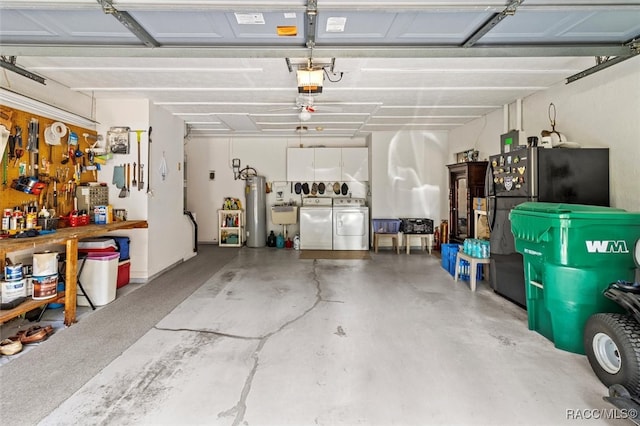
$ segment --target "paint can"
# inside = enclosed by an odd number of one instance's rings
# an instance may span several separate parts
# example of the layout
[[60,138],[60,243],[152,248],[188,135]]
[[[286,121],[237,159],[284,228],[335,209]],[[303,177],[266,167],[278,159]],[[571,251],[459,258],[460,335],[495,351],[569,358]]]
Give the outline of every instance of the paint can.
[[2,281],[0,291],[1,295],[0,299],[2,303],[9,303],[12,301],[21,297],[26,297],[27,290],[26,286],[26,282],[25,278],[20,280],[8,281]]
[[54,252],[46,251],[46,252],[33,253],[33,260],[32,275],[37,276],[45,276],[50,275],[57,274],[58,270],[58,252]]
[[42,300],[52,298],[57,296],[57,291],[58,273],[50,275],[38,276],[34,275],[32,278],[33,286],[33,294],[32,298],[35,300]]
[[23,278],[22,263],[18,263],[14,264],[5,266],[5,281],[15,281],[22,280]]
[[26,295],[27,297],[31,297],[33,294],[33,283],[32,278],[33,277],[29,276],[25,278],[26,282]]

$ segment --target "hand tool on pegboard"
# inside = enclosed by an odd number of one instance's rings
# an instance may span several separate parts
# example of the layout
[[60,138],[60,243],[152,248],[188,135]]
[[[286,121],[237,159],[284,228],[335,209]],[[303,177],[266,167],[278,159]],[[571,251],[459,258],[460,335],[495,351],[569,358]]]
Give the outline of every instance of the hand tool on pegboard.
[[6,189],[7,185],[8,167],[8,158],[9,154],[6,150],[3,155],[2,165],[3,173],[2,183],[3,189]]
[[151,138],[152,127],[150,126],[148,130],[148,139],[149,145],[148,143],[147,157],[148,155],[147,164],[147,191],[146,189],[147,194],[152,194],[152,192],[150,187],[151,173],[152,175],[151,168],[150,160],[151,158],[151,150],[152,136]]
[[22,134],[22,129],[20,126],[16,126],[16,132],[14,136],[15,142],[14,159],[15,157],[14,166],[14,167],[17,165],[18,161],[23,155],[24,154]]
[[38,173],[39,166],[38,161],[39,163],[39,148],[38,150],[39,142],[39,121],[35,118],[31,118],[29,124],[29,128],[27,150],[29,152],[30,168],[30,175],[38,179],[39,171]]
[[137,142],[137,146],[138,166],[139,167],[138,174],[138,189],[139,191],[144,188],[143,175],[143,166],[141,163],[141,134],[147,131],[145,130],[131,130],[130,132],[136,133]]
[[122,165],[124,177],[124,183],[118,196],[120,198],[125,198],[127,195],[128,190],[127,188],[129,184],[129,169],[128,164],[129,166],[128,162],[126,165]]

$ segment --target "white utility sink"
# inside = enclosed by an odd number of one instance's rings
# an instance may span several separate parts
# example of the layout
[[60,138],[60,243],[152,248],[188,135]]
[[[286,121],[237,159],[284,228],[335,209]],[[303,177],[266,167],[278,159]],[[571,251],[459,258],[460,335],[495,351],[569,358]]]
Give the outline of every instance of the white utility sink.
[[277,225],[281,225],[296,224],[298,215],[298,206],[271,206],[271,215],[272,223]]

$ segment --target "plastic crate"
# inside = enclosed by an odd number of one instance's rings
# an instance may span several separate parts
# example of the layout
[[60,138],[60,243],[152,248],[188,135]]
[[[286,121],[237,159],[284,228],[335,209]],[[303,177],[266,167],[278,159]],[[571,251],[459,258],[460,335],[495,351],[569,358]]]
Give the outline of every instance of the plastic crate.
[[120,261],[128,260],[130,257],[130,238],[127,236],[109,236],[114,240],[118,250],[117,250],[120,254]]
[[452,252],[454,254],[453,259],[454,264],[455,262],[455,256],[459,248],[459,244],[451,243],[446,244],[441,244],[441,264],[444,269],[448,271],[450,270],[450,263],[451,265],[450,256]]
[[[459,267],[460,269],[458,276],[459,279],[465,281],[470,281],[470,273],[469,269],[471,263],[461,258]],[[478,264],[476,274],[476,280],[480,282],[483,278],[482,270],[483,272],[482,264]],[[450,270],[450,274],[455,277],[455,265],[457,254],[453,256],[453,263]]]
[[373,225],[373,229],[374,233],[391,234],[397,234],[400,230],[402,221],[399,219],[372,219]]
[[120,288],[126,285],[130,282],[130,259],[125,261],[121,261],[118,263],[117,280],[116,288]]
[[98,237],[94,238],[88,238],[78,241],[78,253],[109,253],[116,252],[117,248],[116,243],[114,239],[109,237]]
[[401,218],[402,224],[402,232],[409,234],[433,234],[434,230],[434,225],[432,219],[424,218]]
[[[461,245],[453,243],[441,245],[441,263],[443,268],[448,271],[451,276],[455,276],[455,270],[457,255]],[[467,260],[461,259],[460,266],[459,279],[466,281],[470,280],[469,269],[470,264]],[[482,280],[483,278],[481,265],[479,265],[477,272],[477,280]]]

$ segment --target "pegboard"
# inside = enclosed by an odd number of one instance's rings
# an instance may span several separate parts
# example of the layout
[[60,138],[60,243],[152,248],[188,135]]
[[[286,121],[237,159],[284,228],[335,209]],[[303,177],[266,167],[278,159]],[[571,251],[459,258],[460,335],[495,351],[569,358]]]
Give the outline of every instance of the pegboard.
[[[50,145],[46,143],[45,130],[57,120],[41,116],[27,112],[2,106],[2,111],[11,116],[11,135],[16,135],[16,125],[22,129],[22,148],[24,152],[21,158],[9,160],[10,147],[8,142],[4,151],[0,165],[0,174],[2,178],[2,184],[0,188],[0,209],[36,204],[39,211],[43,207],[54,208],[54,179],[57,192],[57,202],[56,215],[62,216],[68,214],[73,208],[73,185],[68,182],[73,181],[75,165],[71,158],[65,161],[64,154],[69,155],[68,139],[71,131],[77,135],[78,142],[76,149],[83,153],[83,157],[75,157],[76,163],[80,165],[80,181],[75,184],[97,181],[97,175],[95,171],[82,171],[83,162],[88,164],[86,149],[96,142],[97,135],[96,131],[64,123],[67,128],[66,135],[61,138],[61,145]],[[44,187],[39,195],[31,194],[11,188],[12,182],[20,177],[21,163],[26,176],[32,176],[35,172],[35,155],[27,151],[29,132],[29,122],[33,119],[38,120],[39,127],[38,136],[38,181],[43,183]],[[90,135],[88,138],[82,135]]]

